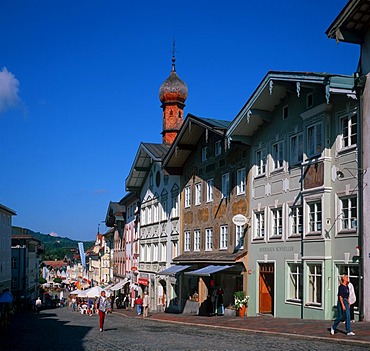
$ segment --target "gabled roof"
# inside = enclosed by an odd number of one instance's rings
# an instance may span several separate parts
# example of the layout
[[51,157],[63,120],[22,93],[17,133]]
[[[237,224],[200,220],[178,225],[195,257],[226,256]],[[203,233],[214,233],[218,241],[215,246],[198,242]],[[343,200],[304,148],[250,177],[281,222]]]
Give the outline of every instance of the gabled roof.
[[13,210],[1,204],[0,205],[0,211],[6,212],[11,215],[16,215],[16,212]]
[[237,141],[242,141],[248,144],[252,141],[248,140],[260,127],[265,122],[270,122],[272,119],[272,113],[281,100],[286,96],[288,92],[294,93],[300,96],[300,89],[303,87],[321,86],[330,100],[330,94],[339,93],[348,94],[354,96],[354,77],[346,75],[335,75],[326,73],[296,72],[270,71],[267,74],[230,125],[227,131],[226,136],[232,140]]
[[110,201],[107,212],[105,220],[105,224],[109,227],[113,227],[117,219],[118,220],[124,220],[124,214],[126,211],[126,206],[119,203]]
[[164,144],[146,143],[142,142],[139,146],[136,156],[131,169],[127,178],[126,179],[126,191],[140,191],[150,171],[153,162],[157,162],[161,163],[164,156],[168,151],[169,146]]
[[327,30],[326,33],[329,38],[334,38],[338,41],[359,44],[363,43],[365,35],[370,29],[370,0],[350,0]]
[[200,138],[206,129],[221,136],[224,135],[231,121],[229,121],[198,117],[191,114],[188,114],[179,132],[163,161],[163,167],[170,173],[177,174],[181,173],[180,169],[184,164],[191,153],[195,150]]

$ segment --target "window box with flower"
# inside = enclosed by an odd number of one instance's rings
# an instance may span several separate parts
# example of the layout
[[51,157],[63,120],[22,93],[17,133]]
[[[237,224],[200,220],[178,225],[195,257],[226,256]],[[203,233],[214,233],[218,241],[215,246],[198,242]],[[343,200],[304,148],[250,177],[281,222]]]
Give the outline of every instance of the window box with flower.
[[246,308],[248,307],[249,298],[250,297],[246,295],[244,291],[236,291],[234,294],[234,304],[238,314],[240,317],[244,317],[245,315]]

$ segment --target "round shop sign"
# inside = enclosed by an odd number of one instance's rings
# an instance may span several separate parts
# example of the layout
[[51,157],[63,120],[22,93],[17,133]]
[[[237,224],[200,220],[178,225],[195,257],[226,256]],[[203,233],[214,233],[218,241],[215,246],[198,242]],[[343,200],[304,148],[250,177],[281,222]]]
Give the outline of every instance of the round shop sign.
[[247,224],[248,220],[245,216],[241,214],[239,214],[235,215],[232,219],[232,220],[235,225],[242,226],[246,224]]

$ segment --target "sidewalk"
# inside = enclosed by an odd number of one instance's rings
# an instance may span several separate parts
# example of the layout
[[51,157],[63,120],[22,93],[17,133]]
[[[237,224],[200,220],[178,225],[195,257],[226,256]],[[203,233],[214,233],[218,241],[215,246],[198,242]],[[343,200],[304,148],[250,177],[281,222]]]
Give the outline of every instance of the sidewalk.
[[[174,323],[185,325],[205,326],[213,328],[220,328],[237,330],[249,333],[277,335],[287,337],[293,337],[343,343],[370,347],[370,322],[356,322],[352,324],[352,330],[357,335],[353,336],[347,336],[345,330],[345,324],[341,323],[338,328],[338,332],[334,335],[330,335],[330,327],[333,322],[329,321],[286,318],[276,318],[269,316],[236,317],[220,316],[204,316],[166,313],[158,312],[150,312],[149,319],[154,320],[159,322]],[[116,309],[113,311],[125,317],[134,318],[141,318],[134,309],[124,310],[126,309]]]

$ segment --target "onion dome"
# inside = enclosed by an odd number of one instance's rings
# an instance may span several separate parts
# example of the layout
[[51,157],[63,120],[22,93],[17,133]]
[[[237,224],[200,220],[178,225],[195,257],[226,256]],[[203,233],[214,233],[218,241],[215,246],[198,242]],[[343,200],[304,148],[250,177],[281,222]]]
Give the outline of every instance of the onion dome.
[[172,70],[170,76],[164,81],[159,90],[159,98],[162,103],[172,101],[178,101],[183,102],[187,99],[188,95],[188,89],[186,85],[178,76],[175,69],[175,58],[173,55],[172,60]]

